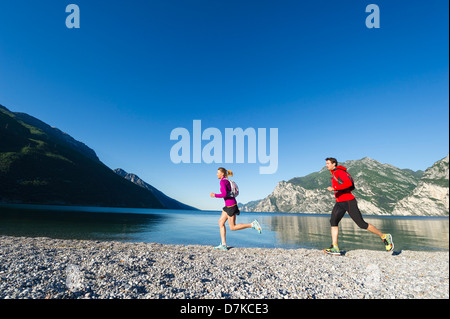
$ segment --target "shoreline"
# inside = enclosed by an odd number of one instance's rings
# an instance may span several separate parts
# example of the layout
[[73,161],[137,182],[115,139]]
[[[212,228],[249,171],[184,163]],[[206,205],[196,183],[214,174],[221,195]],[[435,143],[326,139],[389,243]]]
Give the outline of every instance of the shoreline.
[[53,239],[45,237],[22,237],[0,236],[0,299],[191,299],[338,299],[449,299],[449,251],[404,251],[394,254],[383,251],[365,250],[349,250],[342,256],[325,255],[321,250],[308,249],[258,248],[233,248],[228,251],[214,251],[211,246],[189,245],[172,245],[153,243],[135,243],[112,241],[70,240]]
[[[204,210],[200,209],[196,210],[178,209],[154,208],[124,207],[89,206],[54,204],[38,204],[16,203],[12,203],[0,202],[0,208],[33,210],[68,211],[77,212],[100,213],[129,214],[135,214],[139,215],[144,214],[150,214],[147,212],[139,212],[140,210],[147,211],[155,210],[168,211],[182,212],[184,211],[189,212],[214,213],[221,214],[221,209],[215,210]],[[413,219],[448,219],[450,215],[418,215],[386,214],[371,214],[365,213],[363,218],[390,218]],[[294,215],[307,216],[330,217],[330,212],[316,213],[308,213],[270,212],[241,211],[245,213],[269,215],[296,216]],[[347,214],[343,218],[350,218]]]

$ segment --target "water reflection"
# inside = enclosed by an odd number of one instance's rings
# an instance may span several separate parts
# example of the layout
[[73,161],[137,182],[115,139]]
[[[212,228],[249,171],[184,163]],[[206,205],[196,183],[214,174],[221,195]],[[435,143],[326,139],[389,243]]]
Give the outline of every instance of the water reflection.
[[169,217],[165,215],[154,215],[111,213],[105,212],[99,213],[58,210],[34,210],[22,209],[0,208],[0,234],[4,235],[17,236],[46,237],[64,239],[118,240],[125,241],[132,241],[139,240],[143,231],[151,231],[161,223],[166,221]]
[[[0,207],[0,235],[42,237],[69,239],[113,240],[136,242],[155,242],[167,244],[217,245],[220,241],[218,222],[221,212],[145,209],[104,208],[86,207],[26,207],[22,206]],[[263,234],[259,235],[253,230],[249,229],[233,232],[227,226],[227,244],[236,247],[293,248],[304,248],[321,249],[329,247],[331,240],[329,215],[254,213],[243,212],[237,219],[237,223],[248,223],[255,219],[259,220],[263,228]],[[393,234],[396,250],[449,250],[449,218],[435,218],[375,217],[365,216],[365,220],[384,232]],[[378,236],[359,228],[347,215],[341,221],[340,226],[339,245],[342,250],[363,249],[383,250],[384,246]]]
[[[385,233],[390,233],[394,236],[395,250],[405,249],[406,250],[422,250],[426,249],[449,250],[449,223],[448,218],[423,218],[369,217],[365,216],[365,220],[373,225]],[[312,216],[298,215],[290,216],[283,215],[279,216],[264,217],[263,222],[273,230],[276,234],[277,240],[283,245],[295,246],[307,248],[327,248],[331,243],[331,237],[329,220],[329,216],[320,215]],[[339,245],[341,249],[379,249],[384,247],[379,237],[365,230],[360,229],[350,218],[346,217],[341,220],[339,238]]]

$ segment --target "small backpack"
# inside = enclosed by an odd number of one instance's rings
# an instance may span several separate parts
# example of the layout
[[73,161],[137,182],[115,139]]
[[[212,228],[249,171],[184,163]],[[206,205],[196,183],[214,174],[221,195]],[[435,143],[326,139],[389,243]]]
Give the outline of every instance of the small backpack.
[[[346,192],[350,192],[354,190],[355,190],[355,186],[354,181],[350,174],[346,171],[341,169],[341,171],[345,172],[349,178],[351,180],[352,184],[351,186],[345,189],[339,191],[343,192],[342,191]],[[333,178],[337,181],[339,185],[343,183],[340,179],[338,179],[333,173]]]
[[229,192],[227,192],[227,196],[230,197],[237,197],[239,194],[239,190],[237,184],[233,181],[229,179],[226,180],[228,180],[230,184],[230,188],[231,188]]

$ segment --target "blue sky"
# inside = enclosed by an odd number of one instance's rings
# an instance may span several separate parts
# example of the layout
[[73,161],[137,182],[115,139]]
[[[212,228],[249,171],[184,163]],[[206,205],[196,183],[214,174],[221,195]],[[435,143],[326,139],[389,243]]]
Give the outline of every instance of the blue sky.
[[[306,175],[323,167],[325,157],[334,156],[340,161],[359,159],[366,156],[401,168],[424,169],[448,154],[449,132],[448,1],[225,1],[204,0],[124,1],[56,1],[1,1],[0,6],[0,103],[13,111],[28,113],[66,132],[94,149],[102,161],[112,169],[119,167],[136,174],[171,197],[202,209],[221,210],[223,200],[209,198],[209,193],[220,191],[215,169],[222,166],[235,172],[234,178],[241,190],[239,202],[260,199],[270,194],[279,181]],[[202,130],[213,126],[224,134],[225,128],[278,128],[278,169],[275,174],[259,175],[259,163],[174,164],[170,159],[170,149],[176,142],[169,139],[170,131],[182,126],[191,132],[195,119],[202,121]],[[372,2],[379,6],[381,29],[367,29],[365,7]],[[80,7],[80,29],[67,29],[65,8],[72,2]]]

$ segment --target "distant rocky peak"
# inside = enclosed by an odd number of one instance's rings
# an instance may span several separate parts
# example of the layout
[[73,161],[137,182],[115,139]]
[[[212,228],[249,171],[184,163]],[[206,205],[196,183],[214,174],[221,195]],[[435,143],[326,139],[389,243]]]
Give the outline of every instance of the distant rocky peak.
[[112,170],[117,174],[122,177],[125,177],[128,173],[122,169],[121,168],[117,168],[117,169]]
[[440,184],[444,184],[441,186],[445,186],[445,180],[447,184],[448,187],[449,175],[449,155],[447,155],[447,156],[440,160],[436,162],[424,172],[422,179],[425,180],[430,181],[435,181],[435,183]]

